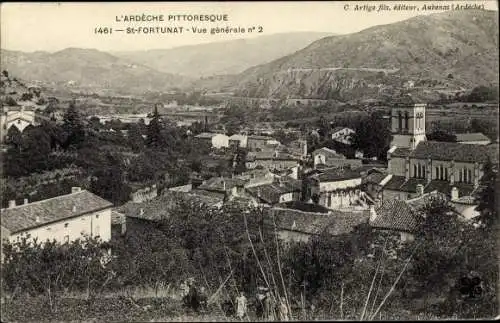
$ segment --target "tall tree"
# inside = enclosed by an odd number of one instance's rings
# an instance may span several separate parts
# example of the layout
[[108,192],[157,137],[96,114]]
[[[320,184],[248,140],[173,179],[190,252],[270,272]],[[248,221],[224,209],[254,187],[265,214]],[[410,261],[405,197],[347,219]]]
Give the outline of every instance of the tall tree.
[[63,129],[67,135],[67,139],[65,145],[66,148],[72,147],[77,148],[84,142],[85,138],[85,130],[83,122],[80,114],[75,106],[74,102],[71,102],[63,118]]
[[493,164],[489,158],[483,168],[483,175],[480,181],[480,188],[477,192],[476,197],[479,203],[476,209],[480,214],[476,219],[484,224],[488,228],[492,228],[498,221],[498,215],[496,201],[495,185],[497,180],[497,172],[495,172]]
[[391,137],[388,123],[380,113],[374,112],[367,118],[362,119],[355,128],[356,133],[352,137],[352,142],[354,147],[364,152],[369,157],[377,157],[378,159],[385,160],[387,151],[389,148]]
[[161,118],[158,112],[157,106],[155,105],[153,114],[150,122],[147,127],[146,141],[146,145],[150,148],[160,149],[165,146],[165,141],[162,133],[164,126]]

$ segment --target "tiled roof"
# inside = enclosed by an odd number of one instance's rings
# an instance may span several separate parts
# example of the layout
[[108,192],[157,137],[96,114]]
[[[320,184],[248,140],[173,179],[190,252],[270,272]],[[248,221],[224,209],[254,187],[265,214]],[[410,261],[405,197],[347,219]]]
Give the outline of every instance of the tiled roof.
[[411,154],[412,158],[426,159],[454,161],[471,162],[485,162],[487,159],[489,154],[489,150],[486,146],[478,145],[467,145],[458,143],[430,141],[419,142],[416,148]]
[[348,169],[329,169],[324,172],[314,176],[321,182],[330,182],[346,180],[350,179],[361,178],[361,175],[359,171]]
[[216,135],[218,134],[215,133],[211,133],[203,132],[205,133],[201,133],[195,136],[195,138],[200,138],[209,139],[215,136]]
[[412,208],[404,201],[395,199],[384,200],[382,204],[374,209],[377,215],[373,221],[370,221],[370,225],[375,228],[383,229],[406,232],[414,232],[420,224],[420,220],[417,216]]
[[[214,177],[209,179],[199,186],[198,189],[203,190],[215,191],[219,191],[222,192],[231,190],[233,187],[242,186],[245,184],[245,181],[241,179],[235,178]],[[225,184],[225,189],[224,187]]]
[[[157,221],[169,217],[174,210],[183,202],[185,202],[201,206],[212,207],[222,203],[223,199],[209,194],[201,193],[197,190],[194,190],[188,193],[182,192],[165,191],[163,195],[153,200],[141,203],[137,203],[129,202],[122,206],[116,209],[116,212],[123,213],[125,216],[130,217],[138,218],[151,221]],[[141,213],[141,208],[143,212]]]
[[391,190],[396,190],[396,191],[404,184],[406,180],[404,176],[392,176],[392,178],[388,181],[384,187],[384,189]]
[[274,140],[274,138],[267,136],[251,135],[247,136],[248,140]]
[[455,134],[457,143],[458,142],[462,142],[481,141],[490,141],[490,139],[488,137],[481,133],[457,133],[459,134]]
[[363,180],[364,183],[371,183],[380,184],[384,178],[385,179],[387,176],[387,174],[379,172],[374,172],[372,173],[367,175]]
[[260,160],[301,160],[298,157],[288,153],[279,152],[276,156],[274,148],[273,150],[264,151],[258,152],[249,152],[247,155],[247,161]]
[[267,203],[271,204],[275,204],[280,202],[280,196],[287,193],[300,192],[302,188],[297,183],[290,181],[286,182],[283,182],[283,186],[278,183],[266,184],[257,186],[249,187],[246,189],[252,196],[257,197]]
[[328,157],[333,158],[345,159],[346,157],[343,155],[336,152],[336,151],[326,147],[322,147],[312,152],[312,155],[324,154]]
[[320,234],[325,231],[332,235],[338,235],[351,232],[358,225],[364,223],[368,223],[368,214],[365,212],[360,213],[350,212],[336,212],[332,214],[325,214],[299,211],[291,209],[273,208],[271,214],[265,218],[265,223],[271,226],[274,226],[274,220],[277,227],[282,230],[295,231],[313,235],[314,234]]
[[407,148],[396,148],[391,154],[391,156],[396,157],[406,157],[410,156],[411,152],[411,150]]
[[299,201],[293,201],[291,202],[281,203],[277,205],[277,207],[284,208],[293,209],[305,212],[326,213],[330,212],[330,209],[327,208],[318,204],[312,203],[307,203]]
[[[1,214],[1,225],[8,229],[12,233],[18,232],[48,224],[83,215],[112,207],[113,204],[86,190],[56,197],[23,205],[20,205],[12,208],[2,209]],[[39,216],[39,222],[35,221]]]

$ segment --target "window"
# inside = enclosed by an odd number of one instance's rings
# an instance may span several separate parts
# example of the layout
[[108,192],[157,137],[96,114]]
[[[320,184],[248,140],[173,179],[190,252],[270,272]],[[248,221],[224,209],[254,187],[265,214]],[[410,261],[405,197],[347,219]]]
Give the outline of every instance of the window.
[[99,217],[99,214],[96,214],[96,219],[100,218]]
[[407,130],[409,129],[409,125],[408,127],[409,124],[408,122],[409,120],[409,116],[407,110],[405,113],[405,129]]
[[413,177],[417,178],[418,177],[417,166],[418,165],[414,165],[414,171],[413,169],[414,175]]
[[439,168],[437,165],[435,168],[435,179],[439,179]]
[[69,223],[65,223],[64,226],[66,229],[69,225]]
[[52,229],[49,227],[47,227],[46,230],[49,231]]
[[398,129],[401,130],[402,128],[402,115],[400,110],[398,113]]
[[472,183],[472,173],[471,169],[468,169],[468,182],[471,183]]
[[69,235],[65,235],[67,236],[64,236],[64,243],[69,243]]

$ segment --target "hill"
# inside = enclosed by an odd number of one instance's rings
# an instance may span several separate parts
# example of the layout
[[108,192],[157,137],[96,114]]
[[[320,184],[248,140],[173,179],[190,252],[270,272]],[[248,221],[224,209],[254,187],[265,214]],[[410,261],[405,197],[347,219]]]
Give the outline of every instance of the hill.
[[484,11],[469,10],[448,12],[416,17],[397,23],[372,27],[357,33],[328,37],[319,40],[299,51],[266,64],[250,68],[238,75],[232,84],[237,84],[235,94],[241,96],[255,97],[332,99],[347,101],[354,99],[390,96],[396,91],[406,87],[416,97],[430,97],[440,92],[455,94],[454,92],[472,88],[478,85],[491,85],[498,86],[498,13],[493,11]]
[[16,51],[1,50],[2,67],[20,78],[56,87],[84,89],[95,91],[112,89],[117,91],[130,92],[141,92],[149,90],[162,90],[182,84],[188,80],[184,77],[160,72],[145,66],[122,59],[107,53],[92,49],[69,48],[54,53],[40,52],[27,53]]
[[170,49],[164,49],[124,52],[112,52],[117,56],[147,66],[162,72],[178,74],[199,78],[209,76],[223,74],[237,74],[252,66],[262,64],[292,53],[323,37],[333,35],[328,33],[314,32],[294,32],[262,36],[249,39],[241,39],[228,41],[178,47]]

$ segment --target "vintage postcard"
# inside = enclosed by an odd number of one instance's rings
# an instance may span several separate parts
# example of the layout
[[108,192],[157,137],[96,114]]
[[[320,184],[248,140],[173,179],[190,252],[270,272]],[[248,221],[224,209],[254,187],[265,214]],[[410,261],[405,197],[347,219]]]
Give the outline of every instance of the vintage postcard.
[[402,1],[184,2],[3,2],[0,6],[0,83],[1,321],[8,322],[293,321],[499,319],[498,173],[499,153],[499,22],[497,1]]

